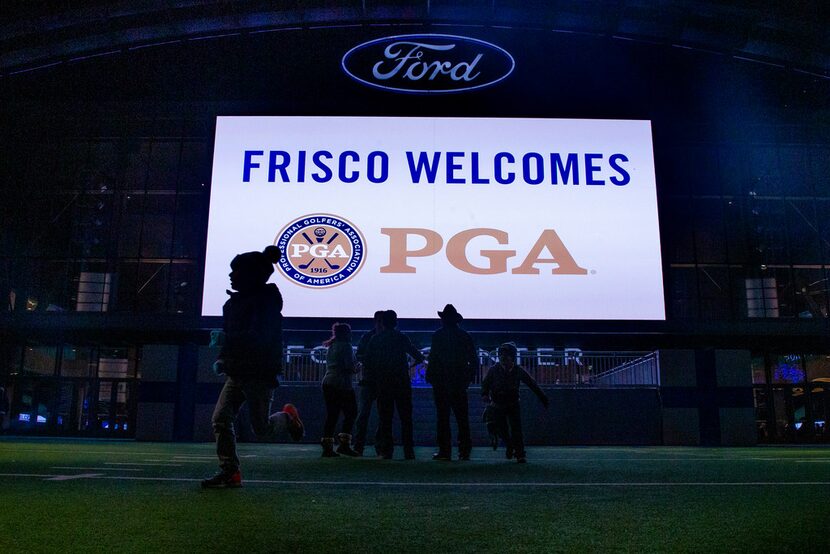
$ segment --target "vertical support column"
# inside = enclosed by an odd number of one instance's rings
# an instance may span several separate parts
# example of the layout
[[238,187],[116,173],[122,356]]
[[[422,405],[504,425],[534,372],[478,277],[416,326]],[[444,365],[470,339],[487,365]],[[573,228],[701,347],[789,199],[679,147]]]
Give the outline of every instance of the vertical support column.
[[139,366],[141,377],[138,386],[138,400],[136,418],[136,440],[171,441],[174,437],[174,424],[176,412],[179,347],[174,345],[143,345]]
[[706,446],[755,444],[754,415],[751,376],[751,365],[750,352],[743,350],[700,349],[696,350],[670,350],[660,351],[661,393],[663,428],[663,442],[667,445],[699,445]]
[[176,404],[173,434],[174,441],[191,441],[194,437],[194,409],[196,401],[196,388],[198,353],[198,346],[191,343],[179,346],[177,365],[177,383]]
[[715,350],[715,365],[720,431],[720,444],[725,445],[744,446],[755,445],[757,441],[754,401],[752,383],[751,354],[748,350]]

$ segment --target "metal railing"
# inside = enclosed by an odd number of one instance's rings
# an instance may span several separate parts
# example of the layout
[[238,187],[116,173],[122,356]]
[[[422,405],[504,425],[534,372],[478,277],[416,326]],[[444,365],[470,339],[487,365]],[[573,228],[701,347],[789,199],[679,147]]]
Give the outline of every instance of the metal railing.
[[[655,387],[659,385],[659,362],[655,352],[605,352],[547,348],[527,349],[520,348],[516,361],[542,386],[589,386],[593,387],[644,386]],[[308,348],[297,346],[289,346],[285,349],[284,370],[280,380],[287,384],[312,384],[321,382],[326,370],[325,362],[327,349],[323,347]],[[489,369],[498,361],[496,350],[479,349],[479,370],[473,384],[478,386]],[[425,380],[426,365],[418,364],[410,370],[413,386],[428,386]],[[423,348],[422,352],[428,357],[429,348]]]

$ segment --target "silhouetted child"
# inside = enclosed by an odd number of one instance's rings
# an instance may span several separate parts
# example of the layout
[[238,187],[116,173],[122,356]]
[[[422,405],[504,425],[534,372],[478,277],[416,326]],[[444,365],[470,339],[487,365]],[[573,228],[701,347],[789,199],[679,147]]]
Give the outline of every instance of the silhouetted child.
[[[213,477],[202,481],[204,488],[225,488],[241,486],[240,462],[236,452],[236,437],[234,423],[243,404],[248,403],[252,428],[260,440],[274,440],[278,427],[286,419],[282,416],[269,417],[273,391],[279,385],[277,375],[281,372],[282,350],[282,297],[276,285],[266,283],[273,272],[273,264],[280,260],[281,252],[276,246],[268,246],[261,252],[249,252],[238,255],[231,261],[230,284],[235,292],[227,291],[230,297],[223,307],[224,329],[222,349],[214,365],[214,372],[226,375],[226,381],[214,410],[212,421],[221,471]],[[295,408],[292,415],[299,421]]]
[[522,429],[519,388],[523,381],[536,395],[544,406],[548,407],[548,398],[535,381],[522,367],[516,364],[517,349],[514,343],[504,343],[498,349],[499,362],[491,367],[483,381],[481,391],[483,401],[488,405],[485,414],[489,432],[499,434],[507,446],[506,456],[509,460],[515,456],[518,463],[527,463]]

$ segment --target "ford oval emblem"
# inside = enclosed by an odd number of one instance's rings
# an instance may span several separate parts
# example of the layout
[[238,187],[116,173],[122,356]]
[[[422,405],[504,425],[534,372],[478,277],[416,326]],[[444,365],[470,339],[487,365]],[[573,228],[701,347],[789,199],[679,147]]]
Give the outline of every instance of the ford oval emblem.
[[511,74],[515,66],[514,58],[504,49],[491,43],[468,37],[439,34],[412,34],[386,37],[363,43],[346,52],[341,63],[344,71],[352,78],[371,87],[398,92],[427,94],[460,92],[478,89],[498,83]]

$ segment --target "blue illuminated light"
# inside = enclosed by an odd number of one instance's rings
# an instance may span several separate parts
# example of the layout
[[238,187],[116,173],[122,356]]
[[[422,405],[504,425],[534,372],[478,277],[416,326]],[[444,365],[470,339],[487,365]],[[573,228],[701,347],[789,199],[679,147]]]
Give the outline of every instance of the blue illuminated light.
[[39,415],[36,418],[36,423],[39,424],[45,424],[47,421],[46,417]]
[[805,376],[804,371],[794,365],[787,363],[779,363],[779,364],[774,373],[774,380],[780,382],[796,383],[803,382]]
[[20,413],[18,419],[18,421],[25,422],[30,422],[31,417],[30,414],[26,413]]

